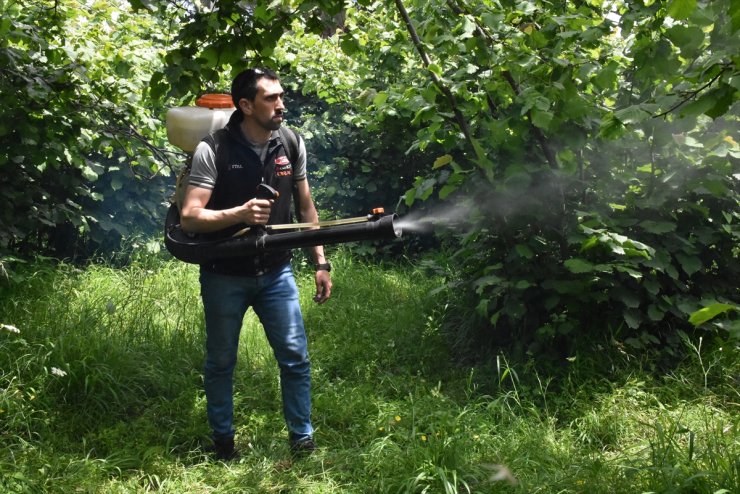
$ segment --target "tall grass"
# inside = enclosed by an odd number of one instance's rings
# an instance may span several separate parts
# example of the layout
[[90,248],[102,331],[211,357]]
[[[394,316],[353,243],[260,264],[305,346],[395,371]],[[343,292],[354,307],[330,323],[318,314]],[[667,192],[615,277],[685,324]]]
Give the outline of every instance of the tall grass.
[[312,303],[312,273],[298,270],[313,367],[314,422],[320,451],[307,459],[291,459],[280,407],[279,376],[261,327],[250,311],[243,328],[235,394],[237,444],[243,455],[239,462],[226,464],[210,461],[200,444],[208,434],[202,385],[203,324],[196,269],[179,263],[144,259],[124,268],[29,265],[21,283],[4,282],[0,291],[0,492],[332,493],[443,493],[740,492],[740,366],[737,346],[687,340],[685,359],[673,368],[658,370],[649,358],[627,358],[607,347],[583,352],[555,369],[538,366],[536,361],[510,362],[505,354],[493,355],[489,364],[463,365],[450,353],[450,336],[440,329],[446,310],[443,294],[430,295],[438,281],[413,266],[376,267],[339,252],[333,256],[335,287],[332,300],[320,307]]

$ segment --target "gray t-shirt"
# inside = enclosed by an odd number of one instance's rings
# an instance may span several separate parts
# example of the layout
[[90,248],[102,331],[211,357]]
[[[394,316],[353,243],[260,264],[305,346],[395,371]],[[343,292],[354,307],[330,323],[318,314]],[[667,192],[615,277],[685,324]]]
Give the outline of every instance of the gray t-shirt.
[[[195,149],[192,161],[192,166],[189,178],[189,185],[212,190],[215,186],[218,173],[216,168],[215,155],[214,151],[208,143],[204,142],[200,142]],[[305,144],[303,139],[299,139],[298,154],[296,162],[292,164],[293,168],[293,181],[306,180],[306,165],[307,161]],[[260,145],[248,141],[255,153],[260,157],[260,161],[264,162],[269,144]],[[277,132],[273,132],[273,138],[277,136]]]

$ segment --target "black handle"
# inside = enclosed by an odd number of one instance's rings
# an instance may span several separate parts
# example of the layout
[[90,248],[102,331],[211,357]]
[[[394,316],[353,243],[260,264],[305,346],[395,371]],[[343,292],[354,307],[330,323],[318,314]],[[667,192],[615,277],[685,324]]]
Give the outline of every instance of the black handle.
[[272,187],[264,183],[260,183],[257,188],[255,198],[258,199],[271,199],[275,200],[279,198],[280,195],[278,191]]

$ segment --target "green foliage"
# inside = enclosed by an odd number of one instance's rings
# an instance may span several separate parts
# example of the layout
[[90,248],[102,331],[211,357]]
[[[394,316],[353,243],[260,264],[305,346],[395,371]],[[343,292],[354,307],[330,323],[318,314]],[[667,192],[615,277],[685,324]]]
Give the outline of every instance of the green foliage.
[[[678,349],[673,327],[688,327],[689,316],[706,304],[736,302],[738,219],[736,118],[738,42],[731,24],[730,2],[595,2],[584,3],[494,2],[469,5],[441,2],[406,2],[409,17],[405,25],[427,74],[417,68],[373,101],[392,112],[403,112],[423,100],[432,102],[433,111],[417,113],[412,123],[419,126],[415,146],[442,145],[442,150],[406,194],[407,206],[432,198],[446,199],[471,219],[472,231],[451,238],[455,270],[448,274],[454,305],[480,317],[462,326],[478,328],[459,337],[462,344],[478,349],[490,348],[480,343],[516,343],[523,351],[547,348],[565,353],[576,338],[616,330],[619,339],[641,348],[661,342]],[[723,336],[737,333],[734,314],[707,323]],[[451,331],[460,332],[457,316],[452,318]],[[394,2],[400,13],[404,2]],[[472,205],[461,204],[472,196]]]
[[[621,2],[542,5],[538,2],[489,2],[472,6],[453,1],[425,2],[362,3],[347,7],[340,31],[333,37],[314,29],[301,15],[290,16],[281,6],[272,13],[291,26],[291,37],[282,37],[273,50],[245,36],[244,63],[262,63],[266,52],[282,65],[285,83],[295,94],[296,124],[306,137],[312,159],[315,194],[325,216],[357,215],[378,204],[390,209],[425,208],[420,202],[443,201],[472,220],[471,232],[449,237],[455,268],[448,278],[462,313],[479,315],[464,326],[480,328],[479,334],[464,334],[460,341],[481,349],[480,341],[518,341],[523,349],[535,349],[579,334],[616,328],[620,338],[639,346],[671,337],[668,328],[687,325],[689,316],[706,304],[732,302],[737,253],[736,141],[732,137],[738,123],[731,109],[737,97],[736,39],[725,2]],[[708,324],[735,334],[732,313],[712,320]],[[225,10],[207,14],[224,17],[237,7],[225,2]],[[297,12],[311,12],[317,5],[302,1]],[[247,17],[260,25],[259,5]],[[605,317],[597,320],[590,316],[595,305]],[[459,207],[468,197],[474,206]],[[209,27],[208,36],[222,36]]]
[[[277,44],[294,19],[299,19],[307,31],[313,33],[327,32],[334,23],[332,17],[341,10],[342,2],[331,0],[282,1],[245,3],[232,0],[223,0],[215,2],[196,2],[183,8],[161,0],[137,0],[131,3],[139,11],[153,11],[160,19],[175,19],[178,32],[172,45],[168,46],[162,69],[152,77],[150,88],[151,96],[156,99],[168,96],[179,98],[198,96],[203,89],[230,83],[232,76],[249,66],[275,65],[273,55]],[[229,74],[222,73],[225,68]]]
[[[414,137],[413,129],[409,129],[404,119],[399,117],[379,125],[368,113],[368,106],[383,94],[366,88],[371,87],[391,75],[391,68],[372,68],[367,61],[357,62],[362,53],[345,54],[343,37],[324,38],[306,31],[297,22],[293,24],[293,36],[283,40],[276,51],[276,56],[286,61],[284,83],[295,95],[289,102],[289,112],[298,114],[289,123],[298,127],[307,142],[312,185],[319,210],[327,217],[367,214],[373,207],[383,207],[388,211],[394,211],[401,195],[411,186],[420,164],[429,158],[417,153],[407,153],[408,144]],[[356,34],[358,46],[365,46],[374,34],[362,13],[349,10],[345,28],[351,32],[359,25],[365,25],[367,31]]]
[[163,41],[155,20],[148,16],[133,14],[124,7],[103,2],[84,4],[70,0],[57,2],[35,1],[27,4],[14,1],[0,2],[3,21],[0,25],[0,101],[3,116],[0,128],[0,167],[3,171],[0,183],[0,250],[26,254],[45,252],[63,256],[74,256],[82,251],[87,255],[96,247],[132,232],[135,224],[142,230],[151,229],[151,218],[164,198],[163,186],[134,178],[150,178],[162,165],[156,162],[164,157],[152,144],[162,144],[163,131],[155,117],[155,109],[140,102],[141,92],[158,62],[155,44]]
[[[68,0],[36,3],[27,8],[4,1],[0,55],[8,68],[0,72],[5,118],[0,133],[6,152],[0,164],[23,172],[3,175],[0,247],[15,255],[41,249],[70,257],[132,234],[161,219],[162,182],[137,187],[132,177],[167,170],[168,155],[162,153],[162,107],[188,102],[205,90],[223,90],[231,75],[249,65],[263,64],[278,68],[293,99],[291,121],[307,139],[314,192],[323,217],[362,215],[370,208],[437,214],[467,225],[444,236],[446,250],[436,268],[445,271],[450,297],[450,329],[462,346],[490,353],[489,344],[515,342],[524,351],[546,348],[565,353],[578,337],[609,334],[638,347],[667,342],[676,351],[676,328],[716,331],[725,338],[738,335],[737,311],[729,309],[690,317],[706,307],[737,307],[738,207],[737,187],[738,9],[734,0],[569,2],[515,1],[461,2],[457,0],[358,2],[300,0],[246,3],[227,0],[179,5],[160,0],[134,1],[132,9],[95,2],[90,9]],[[406,245],[417,247],[425,241],[409,237]]]

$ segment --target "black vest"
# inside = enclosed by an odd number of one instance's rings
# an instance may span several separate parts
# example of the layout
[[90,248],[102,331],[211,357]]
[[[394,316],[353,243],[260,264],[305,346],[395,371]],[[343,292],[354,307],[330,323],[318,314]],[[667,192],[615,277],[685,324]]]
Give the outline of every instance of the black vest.
[[[278,131],[274,132],[269,142],[264,163],[245,139],[241,131],[238,119],[233,116],[225,128],[218,131],[204,139],[214,150],[216,167],[218,175],[207,208],[217,210],[226,209],[240,205],[255,197],[258,185],[263,182],[277,190],[280,195],[273,205],[268,224],[284,224],[292,222],[291,207],[294,185],[292,165]],[[203,270],[227,275],[254,276],[263,274],[289,261],[292,256],[290,250],[265,252],[264,254],[219,260],[200,265]],[[239,224],[212,234],[211,238],[226,238],[249,225]]]

